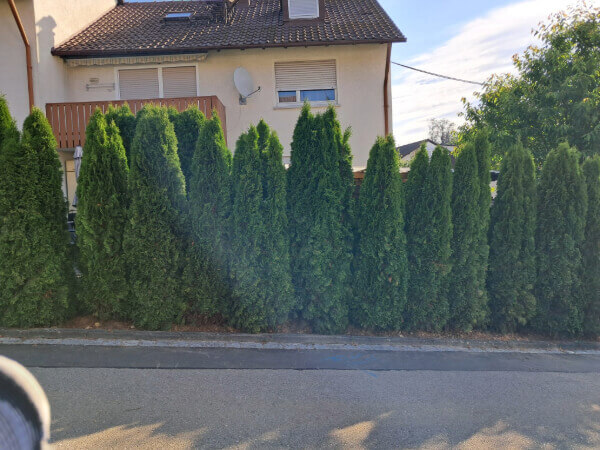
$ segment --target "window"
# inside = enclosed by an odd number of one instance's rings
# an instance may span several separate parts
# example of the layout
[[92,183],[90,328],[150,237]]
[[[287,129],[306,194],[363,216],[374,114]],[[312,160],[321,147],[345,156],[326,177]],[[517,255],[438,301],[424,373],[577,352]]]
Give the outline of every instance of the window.
[[304,19],[319,18],[319,0],[288,0],[289,15],[290,19]]
[[197,95],[196,82],[196,68],[193,66],[187,66],[185,67],[175,67],[165,68],[162,70],[163,86],[163,96],[166,98],[189,97],[194,97]]
[[328,103],[337,101],[337,73],[335,60],[322,60],[318,61],[308,61],[275,63],[275,69],[276,87],[279,105],[300,105],[305,101],[316,103]]
[[166,22],[167,21],[173,21],[190,20],[192,16],[192,12],[174,12],[170,13],[167,13],[165,17]]
[[319,90],[300,90],[300,99],[302,102],[307,101],[311,102],[322,101],[335,101],[335,89],[321,89]]
[[119,71],[119,85],[120,99],[124,100],[139,99],[153,99],[159,97],[159,78],[158,69],[127,69]]
[[161,98],[195,97],[197,93],[196,70],[196,66],[178,66],[174,67],[143,68],[137,69],[124,69],[118,71],[119,87],[120,100],[150,99]]

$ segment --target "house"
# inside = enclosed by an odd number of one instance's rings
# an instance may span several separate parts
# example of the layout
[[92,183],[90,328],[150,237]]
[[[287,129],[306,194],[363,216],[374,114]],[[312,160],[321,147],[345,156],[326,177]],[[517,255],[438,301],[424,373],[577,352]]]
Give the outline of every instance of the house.
[[[412,160],[423,144],[425,145],[430,159],[434,150],[438,145],[440,145],[429,139],[425,139],[407,144],[397,147],[400,158],[404,163],[408,163]],[[451,153],[455,150],[456,147],[451,145],[441,145],[445,148]]]
[[[74,192],[73,151],[85,141],[85,126],[93,109],[127,101],[134,112],[148,102],[170,105],[181,110],[194,103],[206,112],[216,109],[221,116],[229,145],[233,147],[239,135],[262,117],[277,131],[284,146],[284,156],[289,159],[293,129],[304,101],[309,101],[317,111],[334,104],[342,124],[353,128],[351,143],[356,166],[364,166],[376,137],[392,132],[390,63],[391,45],[407,40],[376,0],[202,0],[143,2],[129,3],[123,0],[9,0],[0,4],[0,55],[3,65],[0,75],[0,92],[5,94],[13,113],[20,125],[28,113],[30,102],[45,111],[56,135],[66,174],[66,189],[71,199]],[[234,74],[238,68],[243,75],[244,90],[258,91],[244,98],[234,82]],[[30,51],[26,51],[25,40],[29,43]]]

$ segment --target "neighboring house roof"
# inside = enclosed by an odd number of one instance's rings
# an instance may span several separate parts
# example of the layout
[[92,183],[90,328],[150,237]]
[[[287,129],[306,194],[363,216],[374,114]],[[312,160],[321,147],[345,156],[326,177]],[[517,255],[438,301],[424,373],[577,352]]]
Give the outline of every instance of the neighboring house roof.
[[407,144],[397,147],[397,150],[401,158],[408,156],[410,154],[416,150],[418,150],[423,143],[427,143],[428,142],[434,145],[438,145],[437,144],[429,139],[425,139]]
[[[280,6],[280,0],[253,0],[250,7],[240,3],[224,13],[225,3],[216,1],[169,1],[120,4],[79,33],[52,50],[52,54],[65,57],[82,57],[205,51],[209,50],[345,44],[403,42],[407,40],[376,0],[325,0],[325,20],[284,21]],[[194,12],[194,20],[165,22],[165,14],[174,12]]]

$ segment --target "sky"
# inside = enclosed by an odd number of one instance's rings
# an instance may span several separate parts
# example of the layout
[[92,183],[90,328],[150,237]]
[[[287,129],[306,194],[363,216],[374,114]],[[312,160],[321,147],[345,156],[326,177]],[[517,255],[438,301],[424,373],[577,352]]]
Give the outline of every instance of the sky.
[[[500,74],[513,71],[512,57],[537,42],[531,32],[551,14],[565,9],[581,0],[378,0],[383,7],[407,38],[407,43],[393,44],[392,61],[437,73],[483,83],[494,73]],[[393,126],[397,144],[401,145],[427,138],[430,119],[448,119],[459,125],[464,121],[458,114],[464,109],[461,99],[475,100],[474,92],[482,88],[476,85],[437,78],[396,66],[392,67]],[[588,6],[600,6],[600,0],[587,0]]]
[[[407,38],[407,43],[393,44],[392,61],[442,74],[484,83],[493,73],[513,72],[512,57],[537,42],[531,32],[541,21],[546,21],[551,13],[566,9],[569,5],[576,4],[575,0],[378,0]],[[436,78],[393,65],[392,72],[392,86],[394,135],[399,145],[423,139],[428,136],[428,120],[446,118],[458,124],[463,122],[458,115],[463,109],[461,97],[473,101],[475,91],[482,89],[475,85]],[[587,0],[588,6],[600,6],[600,0]]]

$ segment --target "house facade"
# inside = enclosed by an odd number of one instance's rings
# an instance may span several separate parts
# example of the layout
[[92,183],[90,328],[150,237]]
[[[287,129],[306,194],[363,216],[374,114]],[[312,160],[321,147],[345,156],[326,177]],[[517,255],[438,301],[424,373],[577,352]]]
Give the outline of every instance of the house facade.
[[[355,165],[364,166],[376,137],[391,132],[392,116],[391,103],[390,56],[392,43],[404,42],[405,38],[376,0],[202,0],[129,3],[121,0],[10,0],[0,3],[0,58],[4,63],[0,75],[0,88],[20,126],[29,111],[29,100],[46,113],[56,135],[67,178],[66,189],[74,194],[73,150],[85,141],[85,126],[93,109],[127,101],[134,111],[151,101],[183,109],[194,103],[207,113],[216,108],[222,119],[229,146],[233,148],[238,137],[250,125],[263,118],[277,131],[284,146],[284,158],[289,158],[293,130],[303,102],[308,100],[316,111],[335,104],[342,125],[354,129],[351,141]],[[234,73],[241,67],[245,85],[257,91],[245,99],[240,99],[239,84],[234,83]],[[31,50],[31,68],[29,72],[22,34],[28,39]],[[20,32],[13,10],[18,14],[24,33]]]

